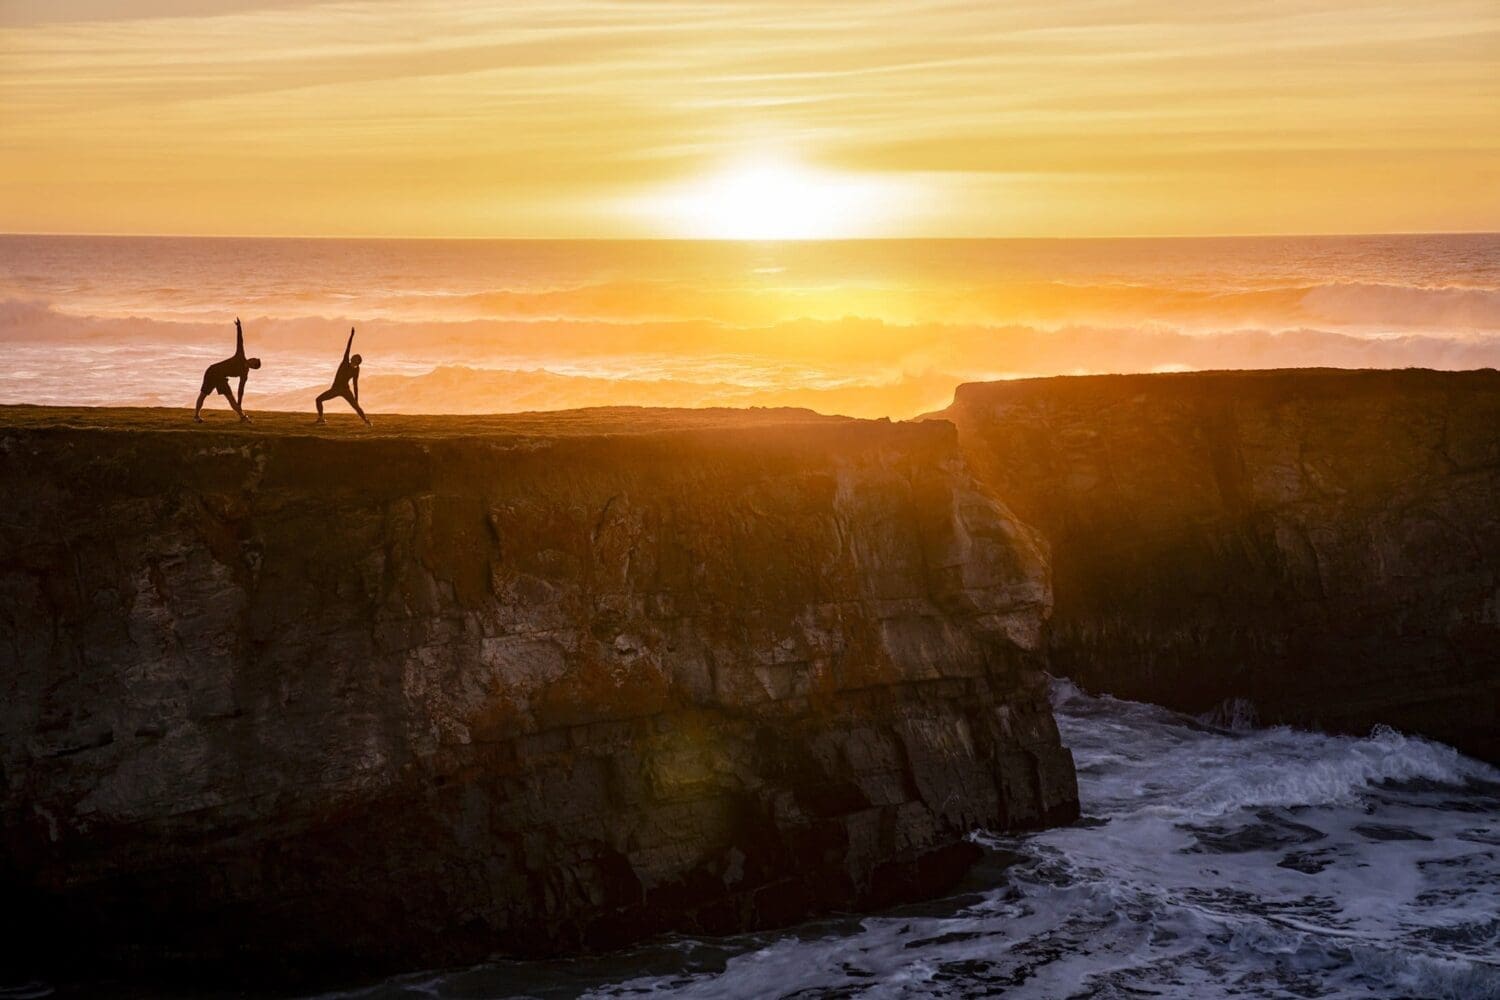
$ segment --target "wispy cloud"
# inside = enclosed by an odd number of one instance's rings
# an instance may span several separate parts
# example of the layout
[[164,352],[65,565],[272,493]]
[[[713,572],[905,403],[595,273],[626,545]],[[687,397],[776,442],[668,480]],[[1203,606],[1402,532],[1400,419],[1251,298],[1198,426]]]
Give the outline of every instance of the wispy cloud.
[[533,2],[152,2],[129,7],[86,0],[10,1],[0,11],[0,228],[17,229],[535,235],[637,235],[639,222],[604,209],[620,193],[702,173],[729,159],[775,145],[828,169],[918,177],[944,194],[925,217],[902,225],[942,233],[1068,233],[1471,228],[1500,225],[1500,10],[1491,1],[1445,0],[1422,5],[1340,2],[1307,9],[1274,5],[1076,0],[1011,5],[902,0],[813,4],[732,0]]

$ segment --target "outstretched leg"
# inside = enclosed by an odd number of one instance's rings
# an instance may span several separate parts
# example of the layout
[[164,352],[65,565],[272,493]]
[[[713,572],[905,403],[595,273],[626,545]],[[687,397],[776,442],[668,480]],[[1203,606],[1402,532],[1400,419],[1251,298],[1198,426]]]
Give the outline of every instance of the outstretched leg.
[[372,426],[371,422],[354,397],[351,392],[345,391],[342,395],[364,423],[368,426]]
[[342,394],[333,389],[330,389],[325,391],[316,398],[315,402],[317,410],[317,417],[315,424],[321,425],[325,423],[323,403]]
[[195,406],[194,421],[199,423],[203,422],[201,415],[201,410],[204,402],[209,394],[209,391],[200,391]]
[[244,412],[232,391],[226,386],[217,389],[227,400],[234,411],[239,417],[242,422],[252,422],[250,417]]

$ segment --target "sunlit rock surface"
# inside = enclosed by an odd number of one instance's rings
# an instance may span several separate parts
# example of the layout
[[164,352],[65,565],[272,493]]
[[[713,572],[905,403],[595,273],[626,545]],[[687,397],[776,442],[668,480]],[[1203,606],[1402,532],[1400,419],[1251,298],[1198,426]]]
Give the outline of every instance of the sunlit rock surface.
[[37,933],[14,939],[80,958],[241,960],[257,968],[440,964],[500,952],[542,952],[611,945],[669,927],[713,932],[785,924],[827,907],[870,906],[942,890],[972,861],[969,830],[1034,828],[1077,816],[1072,757],[1059,743],[1040,672],[1051,588],[1039,540],[971,479],[950,425],[853,422],[793,411],[595,411],[500,418],[378,418],[374,433],[339,418],[324,433],[275,414],[242,431],[222,413],[194,428],[183,411],[2,409],[0,427],[0,813],[7,914]]
[[1055,597],[1048,650],[1053,669],[1097,690],[1195,712],[1254,709],[1262,722],[1295,722],[1361,732],[1380,722],[1429,736],[1491,760],[1500,759],[1500,372],[1302,370],[1062,378],[964,385],[941,417],[955,422],[975,473],[1021,520],[1040,529],[1050,548]]

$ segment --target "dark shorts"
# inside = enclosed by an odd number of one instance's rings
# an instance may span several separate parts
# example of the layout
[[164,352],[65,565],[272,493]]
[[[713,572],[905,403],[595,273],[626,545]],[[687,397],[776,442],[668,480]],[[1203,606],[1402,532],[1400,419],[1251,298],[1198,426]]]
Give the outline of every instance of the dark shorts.
[[215,391],[227,397],[232,397],[232,395],[227,377],[216,377],[205,375],[200,390],[201,394],[206,395]]

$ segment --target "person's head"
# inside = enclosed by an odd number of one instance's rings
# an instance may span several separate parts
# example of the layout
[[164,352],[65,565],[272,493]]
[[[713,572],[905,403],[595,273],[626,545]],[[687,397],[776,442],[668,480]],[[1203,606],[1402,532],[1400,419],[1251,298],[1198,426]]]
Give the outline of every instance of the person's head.
[[259,369],[261,366],[261,360],[257,357],[252,357],[247,360],[248,367],[252,369]]
[[355,367],[359,367],[363,361],[359,354],[353,354],[350,359],[350,363]]

